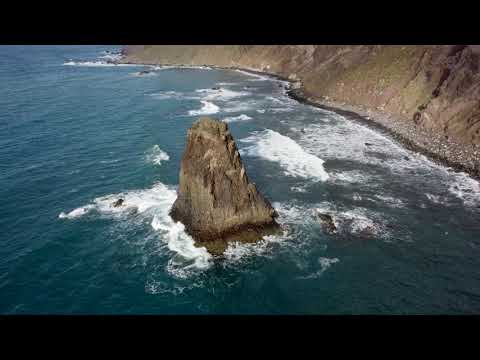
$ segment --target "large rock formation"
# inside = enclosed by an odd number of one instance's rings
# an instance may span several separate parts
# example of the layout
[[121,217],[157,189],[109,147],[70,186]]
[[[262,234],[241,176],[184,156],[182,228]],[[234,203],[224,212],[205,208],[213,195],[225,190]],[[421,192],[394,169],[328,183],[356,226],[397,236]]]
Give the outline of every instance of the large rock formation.
[[172,218],[183,223],[188,233],[196,240],[199,245],[204,246],[212,253],[217,254],[223,253],[229,241],[244,241],[252,242],[259,239],[264,235],[273,234],[279,230],[279,225],[275,222],[276,213],[272,206],[258,191],[255,185],[249,181],[233,138],[228,129],[227,124],[207,117],[203,117],[193,124],[188,133],[186,148],[181,163],[178,196],[170,212]]

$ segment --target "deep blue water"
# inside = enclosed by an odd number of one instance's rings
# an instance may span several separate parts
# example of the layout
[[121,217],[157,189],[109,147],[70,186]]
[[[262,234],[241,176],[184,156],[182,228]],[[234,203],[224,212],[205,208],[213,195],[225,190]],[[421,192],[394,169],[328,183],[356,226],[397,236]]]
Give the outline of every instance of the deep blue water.
[[[435,164],[407,150],[385,136],[334,113],[299,104],[287,98],[278,81],[241,72],[200,69],[156,69],[153,73],[139,76],[142,66],[106,66],[104,52],[117,49],[110,46],[0,46],[0,314],[417,314],[478,313],[480,309],[480,187],[476,181]],[[212,259],[204,250],[194,247],[190,238],[166,214],[175,197],[180,162],[188,128],[203,113],[228,121],[249,175],[280,213],[280,221],[290,229],[284,236],[269,238],[259,244],[231,246],[223,259]],[[336,219],[339,234],[326,235],[314,215],[316,211],[330,212]],[[126,209],[111,209],[110,204],[119,197],[126,198]]]

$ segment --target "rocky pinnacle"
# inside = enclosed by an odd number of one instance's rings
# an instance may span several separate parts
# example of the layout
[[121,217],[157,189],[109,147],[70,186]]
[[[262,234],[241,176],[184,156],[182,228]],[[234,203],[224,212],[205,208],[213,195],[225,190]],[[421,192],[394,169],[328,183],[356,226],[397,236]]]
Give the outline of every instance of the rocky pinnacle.
[[268,201],[259,192],[254,183],[250,182],[233,138],[228,129],[227,124],[204,116],[194,123],[188,132],[186,148],[182,158],[179,179],[178,197],[172,207],[170,214],[173,219],[184,224],[187,232],[192,236],[199,246],[205,246],[212,254],[222,254],[230,241],[251,242],[258,240],[263,236],[279,232],[279,226],[275,220],[277,213]]

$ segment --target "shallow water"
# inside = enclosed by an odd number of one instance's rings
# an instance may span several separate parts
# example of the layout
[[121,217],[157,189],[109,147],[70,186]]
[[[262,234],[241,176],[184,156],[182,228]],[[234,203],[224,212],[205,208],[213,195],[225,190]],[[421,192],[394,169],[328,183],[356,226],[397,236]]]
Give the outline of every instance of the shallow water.
[[[477,313],[480,309],[480,185],[464,174],[453,172],[401,147],[388,137],[331,112],[300,104],[288,98],[276,80],[243,72],[226,70],[158,68],[147,75],[139,75],[144,66],[115,66],[104,62],[114,47],[28,46],[0,46],[0,199],[0,312],[4,314],[38,313],[193,314],[405,314]],[[188,128],[203,113],[228,121],[251,180],[272,201],[288,231],[283,237],[269,237],[256,245],[232,245],[221,260],[213,259],[204,249],[195,247],[180,223],[175,224],[167,214],[175,198],[179,167]],[[316,210],[333,214],[339,231],[334,235],[325,234],[314,216]],[[116,209],[109,205],[121,196],[127,205]]]

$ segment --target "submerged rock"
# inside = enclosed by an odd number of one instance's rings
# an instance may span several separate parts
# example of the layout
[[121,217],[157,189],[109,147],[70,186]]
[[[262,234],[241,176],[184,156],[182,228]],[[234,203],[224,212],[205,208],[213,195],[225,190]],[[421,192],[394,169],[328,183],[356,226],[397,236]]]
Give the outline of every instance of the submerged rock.
[[203,117],[193,124],[188,133],[186,148],[182,158],[179,180],[178,196],[170,211],[171,217],[176,221],[182,222],[185,226],[187,232],[192,236],[199,246],[205,246],[210,253],[222,254],[230,241],[251,242],[259,240],[263,236],[277,233],[281,230],[275,219],[278,215],[267,199],[261,195],[254,184],[250,182],[247,175],[234,140],[228,129],[227,124],[207,117]]
[[143,70],[139,72],[138,71],[138,75],[145,75],[149,74],[153,72],[152,70]]
[[112,202],[112,207],[119,207],[123,205],[124,201],[125,200],[121,198],[119,199],[113,203]]
[[332,216],[328,214],[317,212],[316,215],[317,219],[319,220],[321,224],[323,229],[328,233],[332,234],[337,232],[337,227],[336,227]]

